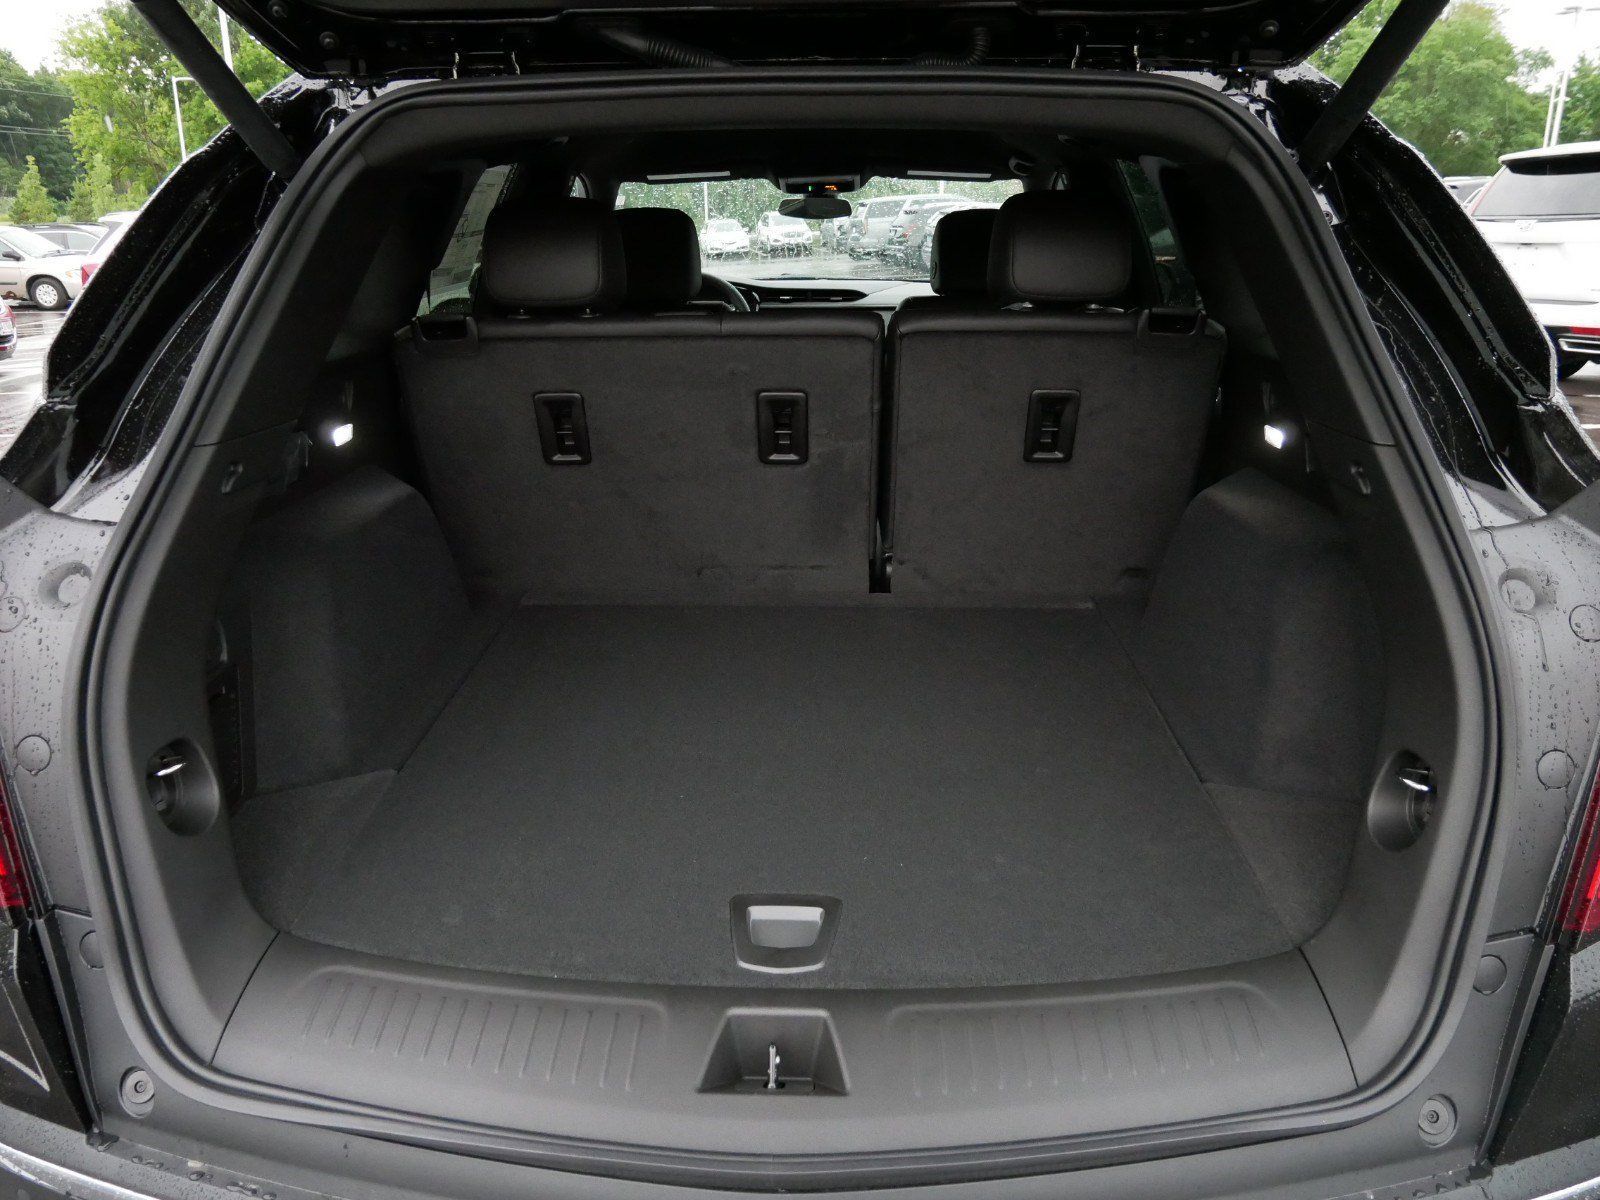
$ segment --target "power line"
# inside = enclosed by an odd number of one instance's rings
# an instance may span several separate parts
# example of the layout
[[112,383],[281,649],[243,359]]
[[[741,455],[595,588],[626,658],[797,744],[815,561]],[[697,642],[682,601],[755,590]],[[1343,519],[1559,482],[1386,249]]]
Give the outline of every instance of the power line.
[[0,124],[0,132],[26,134],[32,136],[45,136],[65,138],[70,138],[70,135],[63,131],[49,129],[41,127],[31,127]]
[[38,89],[31,89],[9,84],[0,84],[0,91],[39,96],[72,102],[73,98],[71,94]]

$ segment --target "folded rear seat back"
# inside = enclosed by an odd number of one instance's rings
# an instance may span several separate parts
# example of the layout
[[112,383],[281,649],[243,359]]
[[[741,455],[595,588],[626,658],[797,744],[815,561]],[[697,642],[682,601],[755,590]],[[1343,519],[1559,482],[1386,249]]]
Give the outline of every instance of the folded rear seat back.
[[[747,314],[705,309],[644,315],[613,312],[627,294],[626,269],[614,214],[593,202],[566,200],[495,211],[485,232],[481,284],[485,303],[475,321],[438,331],[421,323],[401,335],[396,353],[431,499],[474,596],[534,602],[800,602],[862,597],[868,591],[882,322],[873,314]],[[652,272],[652,307],[671,308],[658,262]],[[693,290],[685,277],[682,304]]]
[[896,314],[890,328],[893,361],[889,501],[894,593],[972,602],[1070,602],[1144,590],[1192,492],[1207,426],[1213,414],[1224,341],[1220,327],[1191,310],[1103,309],[1093,305],[1124,299],[1131,288],[1135,229],[1126,208],[1110,193],[1040,192],[1013,197],[1002,207],[994,228],[989,265],[990,305],[923,306]]

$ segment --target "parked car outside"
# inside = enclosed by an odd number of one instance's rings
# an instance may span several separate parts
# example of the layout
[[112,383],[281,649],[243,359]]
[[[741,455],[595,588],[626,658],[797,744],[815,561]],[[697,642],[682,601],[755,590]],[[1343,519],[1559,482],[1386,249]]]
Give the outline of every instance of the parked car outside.
[[1470,203],[1491,177],[1487,176],[1447,176],[1443,181],[1453,196],[1464,206]]
[[0,359],[9,358],[16,349],[19,335],[13,312],[5,300],[0,299]]
[[29,230],[38,234],[62,248],[77,253],[86,253],[107,233],[108,226],[89,223],[49,223],[23,226]]
[[850,256],[857,258],[870,258],[880,253],[894,221],[898,218],[909,196],[896,195],[870,199],[860,202],[855,213],[854,235],[849,246]]
[[950,196],[940,202],[910,206],[893,224],[884,248],[884,257],[896,262],[931,269],[932,234],[941,216],[949,212],[977,208],[999,208],[997,203]]
[[846,234],[852,219],[850,215],[821,221],[819,231],[819,246],[823,251],[833,253],[843,251]]
[[751,235],[738,221],[731,218],[713,218],[700,235],[701,251],[706,257],[715,259],[750,253]]
[[882,197],[866,201],[861,207],[861,219],[858,236],[851,248],[852,255],[859,258],[874,257],[885,253],[892,244],[892,233],[894,226],[909,214],[928,206],[942,206],[951,198],[939,192],[925,194]]
[[1560,376],[1566,378],[1600,355],[1600,142],[1582,142],[1509,154],[1501,158],[1502,169],[1484,186],[1469,210],[1488,243],[1493,247],[1558,349]]
[[79,271],[79,281],[81,286],[86,287],[95,273],[104,264],[105,260],[131,227],[131,223],[118,223],[109,229],[84,256]]
[[761,215],[757,223],[753,238],[754,249],[760,253],[773,256],[796,255],[810,251],[814,234],[805,221],[799,218],[784,215],[774,210],[769,210]]
[[27,301],[42,309],[57,310],[66,308],[77,295],[81,287],[79,276],[83,255],[62,248],[50,240],[19,226],[0,225],[0,298]]

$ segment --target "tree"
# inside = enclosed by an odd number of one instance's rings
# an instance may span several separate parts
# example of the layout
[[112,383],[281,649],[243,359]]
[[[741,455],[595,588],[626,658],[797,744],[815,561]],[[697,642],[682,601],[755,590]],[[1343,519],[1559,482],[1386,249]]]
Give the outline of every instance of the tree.
[[64,123],[72,107],[72,95],[63,83],[50,72],[29,73],[9,52],[0,50],[0,139],[0,190],[11,191],[22,174],[24,159],[30,154],[36,159],[45,188],[58,200],[66,198],[77,172],[77,163]]
[[40,171],[34,156],[27,155],[26,166],[11,206],[8,220],[18,224],[30,224],[54,221],[56,217],[55,204],[43,184]]
[[1600,62],[1583,55],[1574,66],[1569,80],[1567,101],[1561,128],[1561,142],[1600,140]]
[[[1457,0],[1431,29],[1375,105],[1374,113],[1399,135],[1412,142],[1442,174],[1490,174],[1496,169],[1499,155],[1539,144],[1545,109],[1544,99],[1531,90],[1539,72],[1550,65],[1547,54],[1518,50],[1503,33],[1496,10],[1481,0]],[[1400,0],[1374,0],[1318,52],[1313,61],[1334,80],[1344,82]]]
[[119,207],[109,167],[103,156],[97,154],[91,160],[87,170],[74,187],[67,209],[70,219],[81,222],[92,222],[102,215]]
[[[184,82],[185,71],[167,53],[146,21],[124,0],[111,0],[103,9],[70,25],[57,46],[67,66],[61,75],[75,102],[66,126],[80,160],[91,163],[97,155],[105,162],[118,191],[152,190],[179,162],[179,149],[172,83],[176,78],[187,150],[191,153],[224,127],[221,115],[193,82]],[[254,96],[260,96],[288,74],[283,64],[236,24],[230,26],[234,68]],[[183,0],[183,4],[214,44],[221,44],[217,8],[207,0]]]

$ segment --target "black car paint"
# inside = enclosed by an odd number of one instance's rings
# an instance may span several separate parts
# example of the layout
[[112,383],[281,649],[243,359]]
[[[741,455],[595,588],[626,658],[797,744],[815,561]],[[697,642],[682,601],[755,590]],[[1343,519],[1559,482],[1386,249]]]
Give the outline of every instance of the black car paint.
[[[105,544],[105,523],[58,515],[49,509],[74,485],[79,498],[104,481],[123,504],[134,482],[129,476],[153,449],[243,254],[281,190],[227,130],[170,176],[122,243],[132,249],[110,257],[102,270],[103,283],[76,304],[47,355],[47,395],[0,464],[6,488],[0,511],[9,540],[44,538],[55,552],[89,574]],[[64,996],[72,993],[62,961],[70,953],[94,960],[94,938],[63,947],[54,933],[60,914],[84,909],[69,821],[55,828],[19,830],[33,857],[31,910],[20,929],[0,928],[0,996],[11,1005],[11,1018],[0,1005],[0,1110],[16,1109],[77,1130],[92,1130],[91,1099],[77,1073],[71,1022],[58,1006],[51,976]],[[309,117],[326,107],[327,96],[319,89],[285,91],[273,99],[280,118]],[[13,569],[4,606],[18,621],[71,607],[39,605],[30,614]],[[60,727],[36,705],[7,713],[9,728]],[[41,672],[65,650],[70,633],[59,626],[55,645],[30,661]],[[37,777],[10,764],[7,787],[11,796],[38,785]],[[20,826],[22,809],[13,802],[11,809]]]
[[[602,66],[617,62],[612,46],[660,47],[656,65],[709,66],[718,63],[794,63],[812,59],[866,63],[910,62],[930,66],[971,65],[987,57],[1075,66],[1121,65],[1277,68],[1304,58],[1361,8],[1365,0],[1238,0],[1222,5],[1196,0],[1140,0],[1049,6],[969,0],[924,0],[895,4],[892,19],[884,20],[882,7],[860,2],[820,4],[778,14],[771,5],[719,1],[693,6],[669,2],[618,5],[612,0],[527,0],[519,6],[475,0],[344,0],[225,0],[224,6],[276,53],[305,75],[385,80],[408,75],[520,71],[553,66]],[[971,36],[975,26],[986,30],[982,40]],[[627,39],[604,34],[621,27]]]
[[[1342,205],[1339,232],[1398,362],[1410,364],[1411,391],[1439,454],[1469,495],[1475,490],[1501,493],[1510,506],[1523,497],[1552,512],[1576,499],[1600,477],[1600,457],[1580,430],[1570,407],[1554,385],[1552,347],[1495,255],[1419,154],[1375,120],[1368,119],[1337,164],[1329,189]],[[1524,893],[1522,911],[1502,897],[1502,922],[1536,914],[1527,924],[1555,947],[1520,1059],[1507,1066],[1500,1123],[1485,1156],[1488,1163],[1510,1163],[1600,1137],[1600,1109],[1592,1068],[1600,1053],[1600,955],[1595,947],[1574,951],[1552,924],[1592,772],[1595,747],[1570,747],[1579,791],[1547,871],[1534,859],[1518,878],[1507,876],[1501,890]],[[1564,572],[1560,548],[1522,526],[1480,536],[1491,552],[1510,562],[1540,561],[1540,586],[1581,596],[1588,581]],[[1330,87],[1305,72],[1276,89],[1279,112],[1311,113]],[[1547,711],[1525,714],[1528,727],[1558,728],[1568,698],[1557,688],[1541,700]],[[1537,829],[1524,808],[1512,817],[1526,823],[1521,840],[1550,847],[1555,829]],[[1592,531],[1600,531],[1600,513],[1589,503],[1583,513],[1568,510]]]
[[[1551,385],[1549,346],[1487,248],[1418,155],[1370,121],[1337,164],[1328,192],[1342,244],[1394,357],[1402,366],[1436,450],[1460,483],[1497,490],[1537,511],[1555,508],[1600,476],[1600,463]],[[51,355],[49,401],[0,468],[0,474],[30,496],[12,492],[0,517],[25,514],[34,532],[9,530],[0,549],[9,566],[21,545],[74,543],[78,561],[92,571],[105,529],[45,510],[92,459],[107,485],[140,462],[155,443],[260,216],[276,201],[276,188],[226,133],[165,186],[128,240],[149,257],[118,255],[106,269],[123,287],[101,287],[102,304],[78,306]],[[1565,1102],[1588,1085],[1586,1066],[1600,1047],[1600,973],[1558,949],[1530,1043],[1529,1061],[1509,1093],[1503,1135],[1487,1164],[1600,1135],[1600,1110]],[[81,952],[85,918],[72,912],[74,896],[51,895],[42,908],[57,907],[52,919],[17,937],[0,970],[30,1054],[60,1066],[41,1100],[34,1082],[0,1054],[0,1105],[31,1110],[67,1128],[95,1128],[64,1048],[73,1041],[50,992],[38,985],[47,964],[67,978],[95,968]],[[1329,91],[1307,74],[1239,96],[1290,142]],[[332,91],[308,86],[281,101],[283,118],[306,135],[341,99]],[[212,268],[209,288],[162,288],[160,280],[188,279],[197,245]],[[14,733],[49,717],[20,707],[5,714],[5,728]],[[1375,212],[1372,197],[1399,193],[1406,205]],[[1541,896],[1561,873],[1558,855],[1537,883]],[[126,288],[150,299],[142,307],[110,302]],[[53,880],[70,877],[63,860],[43,873]],[[33,840],[62,846],[71,831]],[[1437,307],[1422,303],[1431,274]],[[1534,922],[1514,934],[1531,946]],[[64,638],[72,625],[62,620],[52,627]],[[56,950],[52,956],[38,944],[41,933]],[[125,380],[143,381],[130,394]]]

